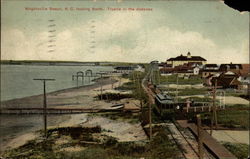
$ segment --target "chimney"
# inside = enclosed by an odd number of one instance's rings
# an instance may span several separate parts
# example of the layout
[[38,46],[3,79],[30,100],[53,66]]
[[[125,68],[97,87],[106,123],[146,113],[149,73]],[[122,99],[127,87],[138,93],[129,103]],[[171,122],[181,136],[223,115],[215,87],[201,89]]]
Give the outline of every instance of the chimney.
[[189,51],[187,54],[187,58],[191,58],[191,53]]

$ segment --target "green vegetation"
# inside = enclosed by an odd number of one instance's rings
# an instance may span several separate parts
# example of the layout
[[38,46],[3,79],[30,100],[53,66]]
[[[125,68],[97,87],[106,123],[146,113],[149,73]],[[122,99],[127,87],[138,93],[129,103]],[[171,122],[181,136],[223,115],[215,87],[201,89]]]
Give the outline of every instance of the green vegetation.
[[[189,84],[191,85],[196,84],[202,84],[203,82],[203,81],[200,76],[192,76],[188,79],[186,79],[179,77],[178,78],[178,84]],[[160,76],[160,83],[163,84],[177,84],[177,74],[173,74],[175,75],[164,76]]]
[[128,75],[123,76],[123,78],[126,78],[130,80],[130,82],[125,83],[121,86],[116,88],[116,90],[132,90],[132,98],[136,99],[141,100],[145,103],[146,103],[148,99],[147,95],[144,91],[141,85],[142,81],[143,77],[144,79],[145,73],[146,72],[140,72],[134,71],[134,72]]
[[[220,124],[225,127],[232,128],[239,128],[249,130],[249,110],[222,110],[224,111],[219,111],[217,112],[218,120],[218,124]],[[210,117],[211,113],[202,113],[202,122],[205,124],[210,124]],[[227,105],[225,106],[227,107],[233,107],[237,108],[250,107],[247,105],[242,105],[239,104],[231,106]]]
[[116,113],[118,112],[104,112],[106,113],[90,114],[88,115],[91,116],[100,116],[114,120],[122,121],[130,123],[139,123],[140,121],[139,122],[140,115],[138,113],[126,112],[120,113],[122,112]]
[[134,97],[130,94],[126,94],[116,93],[103,93],[105,94],[100,95],[102,94],[97,95],[96,98],[101,99],[102,98],[104,100],[120,100],[126,98],[130,98]]
[[187,89],[179,89],[178,92],[179,90],[178,94],[179,96],[192,95],[203,95],[207,94],[207,90],[204,88],[199,89],[193,88],[189,88]]
[[222,142],[223,145],[233,154],[239,159],[246,159],[248,156],[249,149],[249,145],[245,144],[234,143],[226,142]]
[[[189,97],[187,98],[178,98],[178,101],[182,102],[186,102],[188,99],[192,101],[193,99],[194,103],[197,102],[212,102],[212,98],[206,97]],[[218,103],[218,100],[217,101]]]
[[[101,144],[94,144],[87,146],[80,143],[82,139],[78,139],[68,138],[68,142],[59,144],[61,142],[57,142],[63,137],[64,141],[67,134],[59,135],[60,134],[58,129],[50,129],[51,133],[49,137],[45,140],[36,139],[31,141],[20,147],[12,150],[6,151],[3,155],[4,158],[21,159],[84,159],[94,159],[98,158],[109,159],[134,159],[139,158],[154,159],[159,158],[157,159],[173,158],[179,155],[180,153],[175,143],[168,138],[168,133],[160,128],[156,136],[154,136],[151,142],[118,142],[115,138],[106,136],[102,142],[98,142]],[[76,146],[80,147],[80,149],[76,151],[68,151],[62,149],[66,148],[74,147]],[[68,129],[69,135],[71,131],[70,128],[63,128]],[[94,131],[93,129],[89,131]]]

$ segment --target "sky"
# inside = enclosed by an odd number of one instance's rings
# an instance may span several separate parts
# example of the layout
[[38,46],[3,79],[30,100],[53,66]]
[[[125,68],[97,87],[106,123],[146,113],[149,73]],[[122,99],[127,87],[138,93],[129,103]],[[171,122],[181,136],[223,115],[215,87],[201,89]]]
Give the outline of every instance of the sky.
[[[61,1],[56,1],[2,0],[1,5],[1,60],[41,60],[86,61],[105,61],[128,62],[149,62],[153,60],[166,61],[168,58],[175,57],[181,54],[185,55],[189,52],[194,56],[200,56],[206,59],[208,63],[249,63],[249,12],[245,12],[241,13],[227,6],[222,1],[179,1],[175,0],[167,1]],[[61,8],[61,10],[50,10],[49,8]],[[32,8],[41,8],[39,10],[26,10]],[[135,10],[138,8],[145,8],[150,10]],[[113,10],[107,8],[119,8],[122,10]],[[102,8],[94,10],[91,8]],[[81,10],[76,10],[76,8],[81,8]],[[47,10],[41,10],[41,9],[47,8]]]

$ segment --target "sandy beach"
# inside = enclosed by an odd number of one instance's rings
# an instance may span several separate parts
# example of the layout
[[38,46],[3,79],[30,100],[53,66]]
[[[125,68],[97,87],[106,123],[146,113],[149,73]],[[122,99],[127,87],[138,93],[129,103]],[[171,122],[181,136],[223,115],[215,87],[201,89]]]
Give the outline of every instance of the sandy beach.
[[[103,91],[112,91],[112,84],[113,88],[117,87],[128,81],[127,79],[108,79],[97,80],[95,84],[76,88],[72,88],[58,91],[47,94],[48,103],[48,107],[53,107],[88,108],[111,108],[112,105],[123,102],[127,104],[127,107],[131,107],[126,100],[111,102],[101,101],[94,98],[96,95],[100,94],[101,88],[102,86]],[[107,134],[116,138],[120,141],[124,141],[143,140],[147,138],[143,130],[139,124],[132,124],[120,121],[116,121],[98,116],[94,117],[93,116],[89,117],[88,114],[69,114],[67,115],[57,115],[57,117],[49,117],[48,128],[62,127],[71,126],[82,126],[99,125],[106,130],[110,130],[111,131]],[[12,136],[7,135],[0,146],[1,146],[1,152],[8,149],[15,148],[24,144],[29,140],[35,139],[38,135],[35,131],[43,128],[42,121],[42,116],[35,118],[37,123],[39,119],[39,126],[35,126],[29,129],[24,129],[11,135]],[[42,102],[43,96],[39,94],[38,96],[34,96],[11,100],[2,102],[1,105],[3,107],[42,107]],[[138,101],[132,101],[136,107],[138,105]],[[118,128],[123,127],[123,130]]]

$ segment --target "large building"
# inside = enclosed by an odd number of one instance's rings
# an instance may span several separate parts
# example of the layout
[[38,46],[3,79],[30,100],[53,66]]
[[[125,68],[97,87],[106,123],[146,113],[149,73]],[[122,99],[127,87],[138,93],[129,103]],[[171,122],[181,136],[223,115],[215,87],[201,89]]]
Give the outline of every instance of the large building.
[[171,64],[172,66],[173,67],[185,64],[191,63],[195,63],[203,65],[207,63],[206,62],[207,60],[199,56],[191,56],[191,53],[189,52],[188,51],[187,56],[183,56],[181,53],[181,55],[174,58],[171,58],[167,60],[167,64]]

